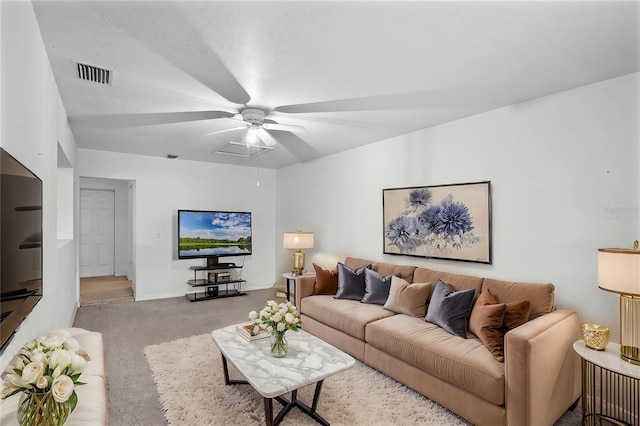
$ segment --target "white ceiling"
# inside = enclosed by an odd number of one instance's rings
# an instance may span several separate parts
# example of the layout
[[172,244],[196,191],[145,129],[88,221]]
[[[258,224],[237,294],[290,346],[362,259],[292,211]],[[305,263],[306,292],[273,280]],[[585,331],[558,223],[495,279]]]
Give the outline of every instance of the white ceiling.
[[[557,2],[349,1],[33,1],[34,7],[60,93],[79,147],[155,156],[171,153],[185,159],[244,165],[279,168],[486,111],[640,70],[640,2],[580,1]],[[213,153],[233,141],[243,141],[245,130],[206,135],[211,132],[238,127],[241,123],[230,118],[212,118],[234,114],[247,106],[270,110],[267,118],[277,123],[304,126],[306,133],[270,132],[279,142],[273,149],[251,158],[225,156]],[[83,81],[74,75],[73,60],[113,70],[113,84],[109,86]]]

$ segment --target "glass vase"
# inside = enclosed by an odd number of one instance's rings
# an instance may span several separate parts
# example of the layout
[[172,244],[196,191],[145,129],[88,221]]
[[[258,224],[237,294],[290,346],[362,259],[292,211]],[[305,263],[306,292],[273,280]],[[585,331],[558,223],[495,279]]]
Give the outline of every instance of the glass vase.
[[17,417],[18,423],[22,426],[59,426],[64,424],[70,413],[70,405],[68,401],[62,403],[55,401],[51,392],[42,393],[30,392],[23,392],[20,397],[17,413]]
[[271,351],[272,356],[277,358],[281,358],[286,356],[288,351],[288,341],[286,337],[286,330],[281,332],[277,331],[273,331],[270,337],[270,341]]

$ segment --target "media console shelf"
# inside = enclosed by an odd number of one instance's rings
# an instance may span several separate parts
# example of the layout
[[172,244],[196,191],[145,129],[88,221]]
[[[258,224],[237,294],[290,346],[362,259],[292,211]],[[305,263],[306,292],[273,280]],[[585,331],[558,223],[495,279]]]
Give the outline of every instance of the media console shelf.
[[[232,264],[217,264],[219,265],[197,266],[192,266],[188,269],[194,271],[194,279],[188,280],[187,284],[195,289],[202,288],[203,291],[198,291],[186,293],[185,297],[192,302],[220,298],[247,295],[241,291],[242,283],[247,282],[234,273],[241,270],[243,266],[236,266]],[[224,289],[220,288],[224,285]]]

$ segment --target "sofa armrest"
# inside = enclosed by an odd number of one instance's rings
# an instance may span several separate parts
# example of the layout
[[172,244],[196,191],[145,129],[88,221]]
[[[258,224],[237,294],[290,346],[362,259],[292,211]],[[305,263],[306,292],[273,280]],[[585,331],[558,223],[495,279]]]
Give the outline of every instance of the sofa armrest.
[[295,289],[295,302],[298,312],[300,312],[300,304],[302,299],[309,296],[313,295],[316,278],[316,275],[310,275],[308,276],[298,276],[296,280]]
[[505,334],[505,370],[507,421],[508,426],[523,425],[531,426],[551,425],[579,398],[581,391],[581,376],[579,359],[572,346],[575,341],[581,339],[580,322],[577,313],[563,309],[559,309],[528,322]]

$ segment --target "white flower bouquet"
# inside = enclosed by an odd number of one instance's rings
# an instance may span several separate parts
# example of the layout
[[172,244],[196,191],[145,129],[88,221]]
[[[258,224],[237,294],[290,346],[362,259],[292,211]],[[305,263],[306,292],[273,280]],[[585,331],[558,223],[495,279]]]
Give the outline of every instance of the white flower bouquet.
[[272,300],[267,302],[265,307],[259,313],[253,310],[248,314],[256,330],[263,329],[271,334],[271,352],[274,357],[281,357],[286,356],[288,349],[288,343],[284,333],[288,330],[297,332],[301,326],[301,322],[294,305],[290,302],[278,304]]
[[21,392],[23,393],[18,410],[18,419],[21,424],[44,424],[51,425],[64,423],[67,417],[76,407],[78,400],[75,387],[85,383],[78,381],[82,372],[86,367],[89,357],[76,340],[65,332],[59,332],[42,336],[24,345],[8,366],[3,375],[3,385],[0,398],[5,399]]
[[272,300],[267,302],[265,307],[259,312],[253,311],[249,312],[249,317],[254,325],[259,328],[271,333],[275,331],[282,332],[289,330],[297,332],[301,325],[300,319],[293,304],[289,302],[278,304]]

